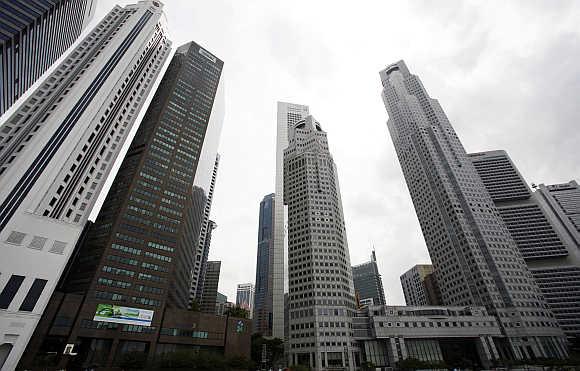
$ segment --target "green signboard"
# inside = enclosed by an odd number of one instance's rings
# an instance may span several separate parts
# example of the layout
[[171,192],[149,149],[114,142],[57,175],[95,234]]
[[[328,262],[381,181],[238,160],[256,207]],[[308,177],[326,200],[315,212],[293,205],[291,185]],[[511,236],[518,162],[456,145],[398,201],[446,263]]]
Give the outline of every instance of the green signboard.
[[152,319],[155,311],[143,309],[119,306],[111,304],[98,304],[96,310],[93,320],[98,321],[147,326],[151,326]]

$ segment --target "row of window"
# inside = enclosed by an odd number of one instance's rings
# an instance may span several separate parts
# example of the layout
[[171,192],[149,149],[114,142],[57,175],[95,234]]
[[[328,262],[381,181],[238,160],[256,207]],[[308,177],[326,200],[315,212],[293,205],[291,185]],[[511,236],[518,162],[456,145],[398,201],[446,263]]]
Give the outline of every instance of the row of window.
[[[12,275],[4,287],[0,295],[0,309],[8,309],[25,279],[25,276],[16,275]],[[35,279],[32,284],[27,293],[18,310],[21,311],[32,312],[38,301],[47,282],[47,280],[41,279]]]

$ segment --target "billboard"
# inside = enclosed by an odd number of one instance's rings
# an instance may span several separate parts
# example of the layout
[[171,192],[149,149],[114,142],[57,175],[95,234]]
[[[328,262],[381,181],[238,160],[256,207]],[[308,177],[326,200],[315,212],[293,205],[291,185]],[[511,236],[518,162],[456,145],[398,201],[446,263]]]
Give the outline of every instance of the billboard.
[[125,324],[148,326],[151,326],[152,319],[155,311],[143,309],[119,306],[111,304],[98,304],[97,306],[95,315],[93,319],[95,321],[100,321]]

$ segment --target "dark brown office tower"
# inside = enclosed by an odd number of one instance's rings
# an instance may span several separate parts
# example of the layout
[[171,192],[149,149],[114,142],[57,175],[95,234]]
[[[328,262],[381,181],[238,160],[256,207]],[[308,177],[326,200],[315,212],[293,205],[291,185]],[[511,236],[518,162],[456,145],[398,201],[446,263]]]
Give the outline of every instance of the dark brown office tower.
[[200,307],[200,311],[206,313],[216,313],[216,303],[218,290],[220,270],[221,266],[221,261],[208,261],[207,264],[206,271],[205,280],[201,297]]
[[[186,333],[190,340],[198,338],[202,345],[218,333],[209,329],[205,331],[201,322],[182,329],[175,328],[175,323],[187,323],[191,273],[197,259],[196,252],[207,192],[216,155],[222,115],[220,78],[223,62],[195,43],[191,42],[178,48],[147,111],[109,192],[97,220],[88,231],[85,243],[80,245],[60,291],[53,296],[33,341],[29,345],[30,356],[55,351],[60,355],[66,344],[74,344],[75,357],[62,357],[56,362],[59,367],[109,367],[120,362],[127,352],[140,352],[151,359],[155,353],[175,350],[183,340],[176,338],[175,345],[159,339]],[[193,325],[197,327],[193,334],[189,334]]]

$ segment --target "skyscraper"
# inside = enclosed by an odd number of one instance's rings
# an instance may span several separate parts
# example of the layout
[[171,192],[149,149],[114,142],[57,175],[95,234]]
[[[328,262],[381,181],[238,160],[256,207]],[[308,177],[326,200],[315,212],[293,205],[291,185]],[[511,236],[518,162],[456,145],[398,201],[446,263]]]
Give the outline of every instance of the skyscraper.
[[219,282],[220,271],[221,267],[221,261],[208,261],[207,263],[206,278],[201,299],[199,306],[201,312],[208,313],[216,313],[216,305]]
[[251,319],[253,314],[254,300],[255,291],[254,290],[254,284],[250,283],[246,283],[237,285],[236,305],[237,305],[247,310],[249,318]]
[[371,256],[371,260],[369,261],[352,267],[352,271],[354,287],[359,300],[365,300],[372,299],[372,303],[375,305],[386,305],[385,296],[381,276],[379,273],[377,264],[375,251],[373,249]]
[[199,300],[203,291],[203,285],[211,241],[211,236],[212,232],[217,226],[217,224],[209,219],[217,175],[219,164],[219,154],[216,154],[210,183],[203,212],[203,217],[200,232],[199,239],[194,266],[192,274],[191,291],[192,301],[195,296]]
[[[60,340],[78,344],[83,349],[95,347],[103,333],[116,342],[102,351],[108,354],[123,354],[129,351],[154,352],[166,313],[175,310],[187,310],[189,303],[191,276],[205,202],[195,202],[206,198],[217,148],[217,141],[210,137],[220,130],[222,113],[220,93],[222,62],[196,43],[190,41],[177,49],[169,65],[115,178],[96,221],[88,230],[86,239],[80,247],[62,287],[62,292],[82,297],[82,305],[71,306],[68,302],[70,296],[62,295],[60,306],[75,314],[68,329],[62,329]],[[138,313],[146,313],[150,320],[143,330],[127,334],[107,332],[108,321],[96,314],[103,306],[116,305]],[[101,367],[111,367],[112,359],[99,360]],[[88,364],[94,361],[88,355],[79,358]],[[53,337],[46,335],[45,350]],[[215,313],[215,299],[210,313]]]
[[289,363],[305,365],[317,369],[322,369],[339,367],[350,370],[354,369],[355,359],[359,354],[352,345],[351,321],[355,311],[354,289],[336,166],[330,153],[326,135],[318,121],[309,115],[301,119],[290,120],[288,130],[288,146],[284,151],[284,202],[288,207],[288,266],[289,288]]
[[30,97],[4,122],[0,135],[0,244],[2,251],[0,285],[1,290],[0,337],[9,338],[13,348],[6,362],[8,368],[13,367],[24,349],[58,281],[118,155],[170,51],[170,42],[167,38],[160,4],[154,1],[146,1],[123,8],[116,6],[69,55]]
[[288,137],[290,128],[298,121],[309,115],[309,110],[307,106],[282,102],[277,102],[277,127],[276,150],[276,168],[275,189],[274,208],[273,247],[271,259],[272,259],[272,270],[270,274],[272,282],[272,336],[280,339],[284,339],[284,300],[285,286],[287,274],[285,260],[285,252],[287,245],[286,226],[286,209],[284,201],[284,151],[289,145]]
[[526,261],[537,259],[559,257],[568,255],[565,244],[536,201],[532,196],[532,192],[506,152],[498,150],[468,154],[478,174],[481,178],[511,235],[514,239],[521,254]]
[[551,214],[551,219],[557,219],[564,230],[560,233],[567,239],[572,240],[571,242],[580,249],[580,186],[577,181],[573,180],[567,183],[548,185],[540,184],[535,192],[534,192],[539,203],[550,216]]
[[439,291],[434,274],[433,266],[428,264],[423,264],[419,265],[416,265],[400,276],[400,279],[407,307],[408,306],[433,306],[442,305]]
[[497,150],[470,154],[469,155],[474,165],[523,257],[562,328],[570,341],[580,344],[580,278],[580,223],[575,224],[574,216],[580,215],[580,190],[575,182],[554,186],[540,185],[538,190],[532,192],[506,152]]
[[76,40],[94,15],[96,0],[74,0],[40,1],[12,0],[14,1],[2,1],[2,16],[0,22],[0,115],[10,108],[17,99],[22,96]]
[[255,291],[253,311],[253,329],[255,333],[259,333],[267,337],[272,336],[272,319],[273,293],[272,289],[273,257],[274,240],[273,239],[274,213],[275,194],[269,194],[264,197],[260,204],[259,213],[258,242],[256,266]]
[[[207,227],[206,225],[207,230],[203,238],[204,245],[202,251],[203,255],[201,257],[201,270],[199,274],[199,281],[197,287],[197,292],[195,298],[192,294],[189,300],[201,300],[201,296],[203,292],[203,287],[205,280],[205,276],[207,269],[207,264],[211,242],[213,230],[217,228],[217,224],[212,220],[208,220]],[[203,220],[202,222],[202,229],[203,227]],[[200,239],[202,238],[200,233]]]
[[486,343],[486,352],[502,358],[531,359],[538,357],[567,357],[567,351],[563,334],[552,314],[498,211],[441,107],[435,99],[430,98],[417,76],[411,74],[402,60],[380,71],[383,88],[382,96],[389,115],[388,126],[413,202],[435,270],[444,303],[448,305],[485,306],[488,312],[497,317],[504,337],[496,337],[492,343]]

